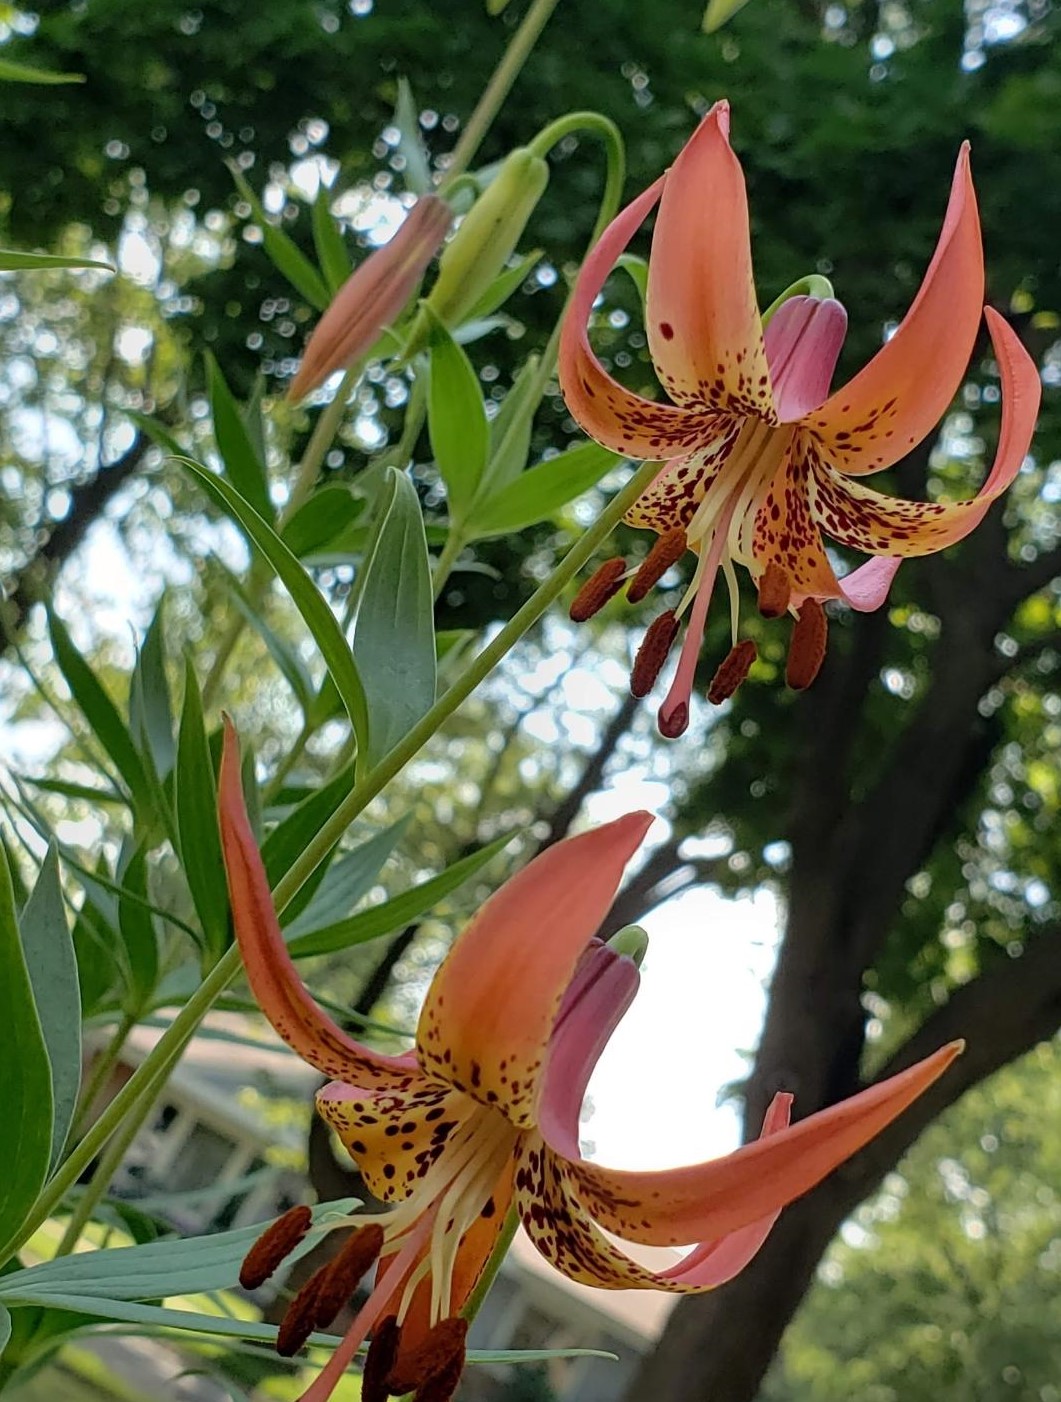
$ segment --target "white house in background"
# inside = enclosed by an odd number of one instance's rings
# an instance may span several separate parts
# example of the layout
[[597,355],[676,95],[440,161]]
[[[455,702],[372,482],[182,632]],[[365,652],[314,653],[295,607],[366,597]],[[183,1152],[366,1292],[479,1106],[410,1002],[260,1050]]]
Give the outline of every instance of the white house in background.
[[[295,1171],[268,1167],[267,1154],[278,1146],[301,1152],[304,1134],[269,1113],[279,1100],[309,1102],[321,1079],[257,1022],[234,1013],[211,1013],[163,1091],[153,1120],[133,1142],[115,1186],[116,1193],[133,1201],[180,1195],[165,1205],[165,1213],[185,1234],[223,1229],[270,1218],[303,1196],[305,1178]],[[466,1402],[619,1402],[642,1354],[654,1344],[676,1299],[654,1291],[600,1291],[574,1283],[553,1269],[520,1232],[470,1335],[471,1347],[481,1349],[597,1348],[617,1355],[619,1362],[591,1357],[552,1360],[534,1369],[484,1364],[468,1369],[458,1397]],[[112,1081],[112,1092],[129,1076],[161,1035],[161,1029],[138,1028],[132,1032]],[[638,1248],[637,1259],[660,1269],[677,1260],[677,1253]]]

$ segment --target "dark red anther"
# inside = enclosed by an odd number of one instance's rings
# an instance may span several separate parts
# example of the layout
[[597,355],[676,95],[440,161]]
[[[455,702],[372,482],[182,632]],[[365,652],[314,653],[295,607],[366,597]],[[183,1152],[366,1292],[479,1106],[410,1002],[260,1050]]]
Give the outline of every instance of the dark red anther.
[[732,648],[717,670],[710,684],[707,694],[708,701],[714,705],[719,705],[733,695],[746,678],[751,667],[757,656],[756,644],[748,638],[739,642]]
[[689,717],[689,709],[687,703],[682,702],[675,706],[665,717],[662,708],[658,715],[657,722],[659,733],[665,738],[675,739],[680,737],[688,727]]
[[650,692],[664,665],[679,628],[679,623],[674,611],[667,611],[654,620],[646,632],[636,655],[631,673],[630,688],[632,695],[641,699]]
[[788,609],[792,591],[791,580],[787,572],[775,561],[771,561],[758,580],[758,606],[760,614],[765,618],[771,619],[781,617]]
[[317,1270],[302,1287],[291,1302],[279,1325],[275,1347],[278,1354],[284,1357],[291,1357],[298,1353],[316,1328],[316,1311],[318,1295],[322,1284],[330,1268],[330,1262]]
[[827,641],[827,619],[821,603],[815,599],[807,599],[801,607],[792,634],[786,666],[786,681],[789,687],[796,690],[802,690],[809,686],[816,677],[824,659]]
[[627,598],[632,603],[640,602],[662,577],[681,557],[687,549],[687,536],[684,528],[678,525],[661,534],[638,569],[627,589]]
[[316,1311],[316,1327],[323,1328],[330,1324],[349,1300],[359,1284],[378,1258],[383,1246],[384,1234],[381,1224],[373,1223],[354,1231],[330,1264],[318,1292]]
[[239,1282],[246,1290],[253,1290],[262,1285],[305,1237],[312,1223],[312,1215],[308,1206],[297,1206],[290,1209],[272,1223],[251,1247],[243,1261],[239,1274]]
[[442,1320],[414,1347],[399,1355],[389,1372],[385,1383],[393,1394],[400,1395],[413,1391],[420,1397],[425,1386],[443,1374],[456,1363],[458,1379],[465,1358],[465,1343],[468,1326],[467,1320],[457,1316]]
[[585,622],[599,612],[620,589],[626,570],[625,560],[620,557],[613,557],[603,563],[581,587],[569,609],[569,617],[576,623]]
[[414,1402],[450,1402],[457,1390],[464,1368],[464,1355],[462,1350],[460,1356],[454,1358],[438,1372],[424,1382],[416,1391]]
[[391,1391],[386,1383],[399,1351],[401,1331],[395,1316],[389,1316],[376,1325],[365,1359],[361,1380],[361,1402],[387,1402]]

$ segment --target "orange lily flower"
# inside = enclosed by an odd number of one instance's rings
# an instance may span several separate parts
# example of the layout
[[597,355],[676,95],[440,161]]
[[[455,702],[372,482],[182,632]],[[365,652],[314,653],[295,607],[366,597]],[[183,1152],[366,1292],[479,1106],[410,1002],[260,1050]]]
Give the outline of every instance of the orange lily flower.
[[[374,1335],[365,1365],[364,1402],[412,1391],[431,1402],[446,1402],[464,1360],[464,1321],[458,1317],[486,1264],[513,1201],[531,1239],[545,1257],[573,1280],[609,1289],[639,1287],[686,1293],[712,1289],[740,1271],[761,1247],[781,1210],[868,1142],[938,1078],[962,1048],[958,1042],[840,1104],[789,1125],[792,1096],[778,1093],[767,1111],[760,1139],[716,1161],[668,1171],[617,1172],[581,1158],[578,1115],[593,1066],[636,993],[640,975],[634,959],[593,938],[653,817],[637,812],[557,844],[538,856],[489,899],[457,940],[432,981],[420,1018],[413,1052],[383,1055],[349,1038],[311,999],[287,954],[243,800],[237,740],[227,727],[218,806],[235,929],[254,996],[281,1038],[332,1081],[317,1095],[318,1108],[354,1158],[369,1189],[392,1209],[351,1219],[356,1231],[336,1262],[302,1288],[281,1328],[278,1346],[294,1353],[313,1328],[328,1324],[377,1255],[381,1257],[374,1291],[302,1402],[325,1402],[367,1335]],[[248,1283],[258,1284],[305,1230],[305,1211],[297,1209],[271,1226],[246,1263]],[[657,1273],[633,1261],[607,1233],[639,1245],[695,1247],[673,1268]]]
[[425,271],[442,244],[453,219],[449,206],[438,196],[427,194],[418,199],[388,243],[368,254],[338,290],[309,339],[300,366],[288,390],[289,401],[298,402],[324,382],[334,371],[346,369],[371,348],[385,327],[400,314],[419,285]]
[[[669,171],[617,216],[588,257],[578,278],[560,345],[560,379],[569,409],[588,434],[617,453],[667,464],[625,519],[661,536],[629,588],[632,599],[642,598],[688,547],[698,556],[693,583],[678,611],[655,621],[635,665],[631,689],[645,695],[659,674],[686,608],[690,617],[676,676],[658,715],[661,733],[674,737],[686,729],[691,690],[714,580],[720,567],[730,585],[734,647],[708,692],[713,702],[732,694],[754,660],[754,644],[737,642],[738,604],[733,563],[744,565],[756,583],[765,616],[797,615],[787,679],[796,687],[810,684],[824,655],[826,624],[820,601],[840,598],[857,610],[881,606],[901,558],[932,553],[966,536],[1013,480],[1028,450],[1039,406],[1040,382],[1036,366],[1005,319],[984,303],[983,255],[967,143],[960,151],[940,240],[916,298],[895,334],[850,382],[830,396],[829,387],[846,329],[845,308],[831,297],[794,296],[780,305],[764,327],[753,283],[745,183],[728,139],[729,105],[721,101],[708,113]],[[876,493],[859,479],[901,461],[938,423],[963,380],[984,314],[1001,379],[1003,412],[996,460],[976,499],[953,503],[916,503]],[[595,301],[623,249],[658,201],[647,291],[646,330],[653,364],[672,403],[651,402],[624,389],[606,373],[590,347],[586,328]],[[608,561],[577,598],[571,616],[586,618],[618,591],[626,575],[624,562]],[[825,551],[822,535],[877,558],[838,580]]]

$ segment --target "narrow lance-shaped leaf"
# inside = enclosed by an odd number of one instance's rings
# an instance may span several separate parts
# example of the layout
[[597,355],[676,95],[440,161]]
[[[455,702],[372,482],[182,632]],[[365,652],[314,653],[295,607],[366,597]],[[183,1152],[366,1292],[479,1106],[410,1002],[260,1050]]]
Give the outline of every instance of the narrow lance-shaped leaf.
[[52,612],[48,614],[49,629],[56,662],[86,720],[115,764],[138,807],[145,813],[150,811],[152,796],[144,766],[132,738],[115,705],[92,670],[75,646],[62,620]]
[[330,300],[327,287],[315,268],[290,237],[270,221],[259,199],[243,175],[235,165],[230,164],[230,171],[241,195],[250,206],[254,220],[261,230],[265,251],[278,270],[305,299],[319,311],[324,311]]
[[479,851],[461,859],[436,876],[388,900],[327,927],[293,938],[288,951],[295,957],[332,953],[379,937],[401,928],[420,917],[456,890],[503,849],[517,834],[509,833],[496,839]]
[[265,520],[272,521],[275,514],[269,494],[268,479],[264,463],[257,454],[241,412],[214,357],[208,352],[205,358],[215,440],[227,474],[236,490]]
[[126,1010],[135,1014],[147,1007],[158,983],[159,975],[159,952],[158,937],[152,914],[146,907],[148,899],[146,856],[142,848],[131,850],[127,845],[119,871],[120,884],[140,900],[130,899],[123,894],[118,899],[118,923],[125,953],[129,998]]
[[355,623],[354,651],[364,683],[368,713],[368,740],[358,760],[370,769],[398,743],[435,702],[436,668],[430,564],[420,504],[411,480],[395,469],[388,469],[394,481],[394,497],[379,534],[375,550],[365,569],[364,586]]
[[364,511],[365,502],[354,496],[348,487],[336,483],[318,488],[295,512],[283,528],[282,538],[295,555],[302,559],[313,556],[319,551],[336,540]]
[[490,445],[488,462],[472,512],[473,518],[481,506],[519,476],[525,469],[529,453],[533,420],[540,403],[535,391],[541,357],[532,353],[521,367],[489,428]]
[[65,910],[56,846],[51,844],[19,923],[23,952],[50,1065],[52,1090],[52,1120],[50,1170],[57,1165],[68,1135],[80,1087],[82,1057],[81,1040],[81,1003],[77,961]]
[[346,708],[360,747],[367,736],[368,716],[364,687],[356,664],[340,624],[301,564],[267,522],[224,480],[190,458],[181,458],[182,462],[219,506],[239,525],[265,558],[286,587],[317,645]]
[[216,784],[197,678],[190,656],[186,662],[186,680],[178,740],[176,767],[176,807],[182,865],[208,949],[215,958],[224,950],[228,938],[227,893],[216,814]]
[[439,320],[425,306],[425,311],[431,320],[430,379],[428,406],[428,425],[432,452],[446,488],[451,518],[460,523],[471,505],[486,467],[488,447],[488,427],[478,378],[468,358]]
[[17,1048],[17,1055],[0,1055],[0,1123],[3,1127],[3,1153],[0,1159],[0,1261],[4,1260],[43,1184],[50,1163],[53,1124],[52,1081],[49,1060],[18,927],[6,854],[0,854],[0,1022],[8,1048]]
[[332,295],[336,293],[351,273],[352,265],[342,234],[331,212],[331,191],[322,182],[312,208],[312,223],[315,248],[322,273]]
[[130,701],[130,729],[161,779],[172,770],[175,754],[173,714],[165,666],[164,621],[164,594],[139,651]]
[[565,505],[595,485],[606,473],[624,459],[594,443],[584,443],[530,469],[476,509],[467,525],[469,536],[480,538],[509,534],[548,518]]
[[0,249],[0,272],[64,268],[76,269],[95,268],[110,272],[116,271],[113,266],[102,261],[54,255],[24,252],[10,249]]
[[404,158],[405,164],[403,175],[404,183],[409,190],[418,195],[428,193],[433,187],[429,157],[422,138],[418,111],[411,87],[405,78],[401,76],[398,80],[398,94],[394,114],[394,124],[399,134],[398,152]]
[[289,923],[289,936],[324,928],[349,915],[359,901],[377,880],[382,869],[402,839],[408,827],[410,815],[404,815],[400,819],[342,856],[334,862],[316,894],[299,917]]

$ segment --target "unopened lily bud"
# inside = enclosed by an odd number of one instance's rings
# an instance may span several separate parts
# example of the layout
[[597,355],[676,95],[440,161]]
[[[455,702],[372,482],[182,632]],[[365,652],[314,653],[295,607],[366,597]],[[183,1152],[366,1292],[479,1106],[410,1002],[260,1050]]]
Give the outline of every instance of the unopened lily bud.
[[631,958],[639,969],[648,950],[649,940],[647,933],[641,926],[629,925],[620,930],[606,941],[608,947],[616,953]]
[[371,348],[384,328],[396,319],[414,294],[428,266],[444,240],[452,219],[450,208],[439,196],[425,195],[419,199],[389,242],[366,258],[340,288],[309,339],[300,368],[288,391],[289,400],[300,401],[336,371],[346,369]]
[[706,34],[713,33],[723,26],[735,13],[744,7],[748,0],[709,0],[702,21],[702,31]]
[[549,172],[547,162],[528,148],[517,148],[503,162],[498,173],[464,218],[454,236],[441,255],[438,276],[426,304],[447,327],[458,324],[504,268],[515,248],[548,182]]

